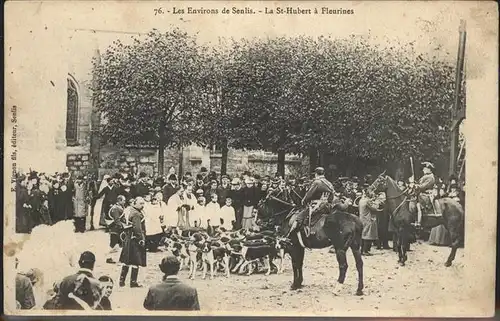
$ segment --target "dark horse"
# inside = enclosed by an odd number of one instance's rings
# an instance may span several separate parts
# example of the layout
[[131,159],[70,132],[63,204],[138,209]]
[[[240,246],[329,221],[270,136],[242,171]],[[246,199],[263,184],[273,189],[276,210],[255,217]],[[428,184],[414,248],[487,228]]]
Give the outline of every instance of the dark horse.
[[[303,264],[305,251],[305,247],[312,249],[320,249],[334,246],[337,259],[339,266],[339,275],[337,285],[342,285],[345,280],[348,267],[346,256],[346,251],[351,248],[355,260],[358,273],[358,283],[356,295],[363,295],[363,262],[360,249],[361,243],[361,236],[363,227],[360,219],[356,216],[340,210],[329,204],[324,204],[317,210],[323,214],[321,218],[311,225],[309,237],[306,237],[303,227],[299,227],[289,235],[290,244],[288,250],[291,257],[294,277],[291,287],[292,290],[298,289],[302,287],[303,277]],[[259,204],[259,217],[263,217],[279,228],[281,233],[285,235],[289,234],[290,228],[299,213],[308,209],[304,207],[296,207],[292,204],[271,198],[269,198]]]
[[[394,180],[383,172],[373,183],[369,188],[374,192],[386,192],[386,205],[391,215],[391,219],[396,231],[396,246],[399,258],[398,263],[403,267],[407,258],[407,247],[411,233],[414,233],[415,228],[412,224],[415,220],[415,209],[410,209],[410,196],[399,188]],[[441,198],[437,200],[439,211],[443,216],[431,217],[422,216],[422,225],[431,228],[443,224],[450,234],[452,242],[451,247],[451,251],[445,265],[447,267],[451,266],[456,254],[457,249],[462,243],[464,239],[464,212],[460,203],[450,198]]]

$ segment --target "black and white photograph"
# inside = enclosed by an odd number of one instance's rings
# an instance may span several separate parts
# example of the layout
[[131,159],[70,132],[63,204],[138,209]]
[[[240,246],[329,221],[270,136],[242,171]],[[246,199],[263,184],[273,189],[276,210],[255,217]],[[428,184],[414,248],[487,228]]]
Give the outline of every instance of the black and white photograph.
[[12,315],[118,315],[123,314],[438,317],[493,316],[494,310],[498,113],[498,10],[493,2],[221,2],[8,1],[6,8],[5,77],[4,276],[6,313]]

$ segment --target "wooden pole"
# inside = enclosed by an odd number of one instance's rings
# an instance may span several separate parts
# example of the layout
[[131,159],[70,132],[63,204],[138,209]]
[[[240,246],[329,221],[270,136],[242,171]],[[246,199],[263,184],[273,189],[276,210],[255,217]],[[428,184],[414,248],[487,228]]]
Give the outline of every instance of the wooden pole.
[[[97,107],[97,104],[95,94],[92,94],[91,124],[90,139],[90,163],[91,173],[95,176],[95,180],[99,180],[100,153],[100,113]],[[94,54],[94,58],[97,66],[100,65],[101,61],[100,53],[97,47]],[[94,73],[92,80],[93,88],[96,84],[96,76]]]
[[458,146],[458,135],[459,125],[462,120],[462,117],[459,118],[459,110],[461,109],[460,102],[461,87],[462,83],[464,60],[465,51],[466,35],[466,25],[465,20],[461,20],[459,30],[459,43],[457,61],[455,82],[454,103],[452,111],[452,123],[450,137],[451,144],[450,147],[449,172],[449,176],[452,176],[455,172],[456,168],[456,159]]

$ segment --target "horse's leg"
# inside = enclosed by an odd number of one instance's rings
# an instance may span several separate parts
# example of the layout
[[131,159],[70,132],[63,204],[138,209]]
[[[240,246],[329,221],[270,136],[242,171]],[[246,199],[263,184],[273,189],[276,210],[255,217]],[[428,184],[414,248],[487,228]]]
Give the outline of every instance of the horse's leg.
[[346,253],[344,249],[339,247],[335,247],[336,256],[339,268],[339,276],[337,281],[334,286],[334,290],[333,291],[334,295],[338,295],[341,293],[345,279],[348,266],[346,258]]
[[293,274],[293,281],[291,286],[291,290],[295,290],[299,288],[298,283],[298,278],[299,278],[297,265],[298,267],[298,253],[297,248],[301,246],[298,244],[294,244],[289,253],[291,258]]
[[447,260],[445,263],[446,268],[451,266],[453,261],[455,258],[457,250],[460,245],[461,241],[461,238],[459,234],[457,233],[450,233],[450,237],[452,238],[451,251]]
[[401,266],[404,266],[407,259],[407,253],[409,242],[409,234],[408,236],[409,230],[405,228],[403,228],[403,232],[401,236],[402,241],[401,248],[402,253],[401,262]]
[[398,252],[397,243],[398,245],[398,234],[397,232],[393,232],[392,235],[392,240],[393,244],[392,248],[394,252]]
[[356,263],[356,267],[358,272],[358,287],[356,293],[357,296],[363,295],[364,282],[363,281],[363,261],[360,249],[360,245],[356,242],[351,245],[351,249]]
[[303,265],[305,253],[305,249],[301,246],[297,249],[298,254],[297,257],[297,275],[298,273],[297,285],[298,287],[302,287],[303,279]]
[[398,259],[398,263],[403,264],[402,261],[402,255],[403,257],[402,248],[403,244],[402,239],[402,234],[403,236],[402,229],[400,228],[398,228],[397,237],[397,241]]

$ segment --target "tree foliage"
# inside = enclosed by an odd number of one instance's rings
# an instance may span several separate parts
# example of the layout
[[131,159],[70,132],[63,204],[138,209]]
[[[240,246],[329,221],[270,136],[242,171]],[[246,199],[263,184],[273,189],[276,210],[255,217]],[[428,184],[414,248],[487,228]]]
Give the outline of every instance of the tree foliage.
[[166,146],[194,142],[205,145],[219,144],[237,148],[260,149],[281,153],[306,153],[312,149],[334,156],[337,161],[375,160],[384,162],[413,156],[417,158],[438,158],[446,151],[453,97],[454,67],[438,58],[416,53],[412,44],[375,45],[370,37],[351,36],[345,39],[332,39],[328,37],[278,37],[263,39],[222,40],[210,48],[198,47],[196,39],[177,29],[165,33],[150,32],[145,39],[136,39],[131,46],[116,42],[102,56],[102,63],[94,68],[98,81],[95,89],[98,105],[109,121],[102,131],[113,143],[144,142],[158,142],[162,128],[167,134]]

